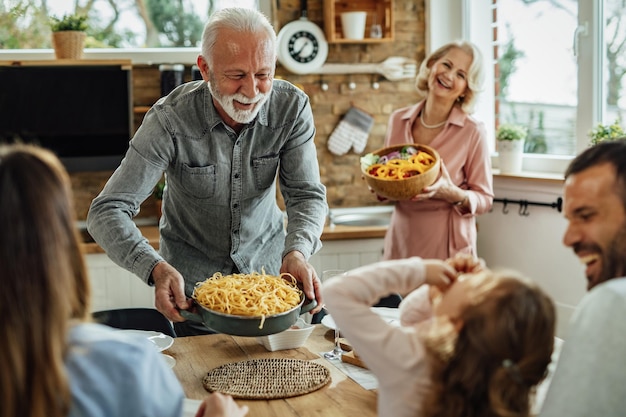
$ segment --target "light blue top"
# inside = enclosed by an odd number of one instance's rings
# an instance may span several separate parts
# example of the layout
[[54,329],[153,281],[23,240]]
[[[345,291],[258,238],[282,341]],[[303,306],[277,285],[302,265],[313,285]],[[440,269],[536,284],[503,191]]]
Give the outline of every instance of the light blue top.
[[559,358],[556,369],[539,417],[587,417],[592,416],[617,417],[626,415],[626,277],[609,280],[596,286],[582,298],[572,318]]
[[[131,142],[125,158],[91,206],[87,221],[89,232],[114,262],[134,273],[147,282],[154,267],[163,258],[181,272],[186,282],[186,293],[191,296],[195,282],[202,281],[217,271],[229,274],[236,268],[243,273],[264,270],[278,275],[283,255],[296,249],[308,258],[321,248],[320,238],[328,209],[325,194],[325,188],[321,182],[314,138],[315,130],[311,108],[307,95],[287,81],[275,80],[269,100],[264,104],[257,117],[238,134],[224,123],[214,107],[207,83],[199,81],[184,84],[157,102],[145,116],[144,120]],[[163,214],[160,223],[160,256],[141,235],[132,221],[144,200],[149,197],[164,171],[167,181],[163,199]],[[276,178],[277,174],[289,221],[285,237],[283,214],[276,203]]]
[[69,417],[140,417],[145,416],[178,417],[182,415],[184,394],[178,379],[157,350],[148,340],[137,339],[98,324],[78,324],[71,329],[69,339],[69,350],[65,361],[72,395],[72,404]]

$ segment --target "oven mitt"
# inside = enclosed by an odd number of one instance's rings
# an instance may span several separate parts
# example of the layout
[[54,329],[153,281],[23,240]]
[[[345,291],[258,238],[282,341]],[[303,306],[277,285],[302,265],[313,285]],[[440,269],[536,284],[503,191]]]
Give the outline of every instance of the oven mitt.
[[367,143],[368,137],[374,122],[374,118],[369,114],[355,107],[351,107],[331,134],[328,141],[328,148],[334,155],[342,155],[346,153],[352,148],[355,152],[359,154],[363,152]]

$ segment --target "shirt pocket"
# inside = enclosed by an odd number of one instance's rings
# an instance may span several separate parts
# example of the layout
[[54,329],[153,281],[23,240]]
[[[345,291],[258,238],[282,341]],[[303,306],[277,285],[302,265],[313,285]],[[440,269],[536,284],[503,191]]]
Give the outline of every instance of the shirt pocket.
[[273,185],[275,179],[279,161],[279,157],[276,155],[253,158],[252,163],[254,179],[254,183],[257,190],[264,190]]
[[182,165],[182,176],[181,180],[182,186],[185,192],[196,198],[204,199],[213,197],[215,193],[216,185],[215,165],[211,165],[202,167],[191,167],[187,165]]

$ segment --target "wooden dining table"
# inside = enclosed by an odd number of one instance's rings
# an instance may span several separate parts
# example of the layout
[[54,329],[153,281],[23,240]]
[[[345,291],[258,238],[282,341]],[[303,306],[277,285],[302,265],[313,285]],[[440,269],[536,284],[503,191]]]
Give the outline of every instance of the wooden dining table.
[[291,358],[314,361],[328,368],[331,376],[331,382],[318,390],[306,394],[288,398],[269,400],[252,400],[236,399],[237,403],[248,405],[250,411],[248,415],[258,417],[271,416],[292,417],[354,417],[376,417],[377,394],[375,390],[367,390],[343,373],[329,361],[320,356],[320,352],[330,351],[333,347],[332,331],[319,323],[301,348],[270,352],[253,337],[243,337],[218,334],[175,338],[172,346],[162,353],[170,355],[176,360],[173,370],[181,383],[187,398],[201,400],[208,394],[202,383],[203,377],[213,368],[229,363],[253,359],[270,358]]

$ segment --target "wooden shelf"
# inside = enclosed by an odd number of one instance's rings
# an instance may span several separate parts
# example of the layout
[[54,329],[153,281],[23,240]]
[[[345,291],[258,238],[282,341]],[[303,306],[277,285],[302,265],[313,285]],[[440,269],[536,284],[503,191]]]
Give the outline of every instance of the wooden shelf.
[[[393,41],[394,37],[393,0],[324,0],[324,26],[326,38],[329,43],[344,44],[383,43]],[[382,25],[382,38],[374,38],[366,37],[361,40],[347,39],[343,38],[341,19],[341,12],[363,11],[367,12],[366,25],[366,36],[369,35],[369,31],[373,23]]]

